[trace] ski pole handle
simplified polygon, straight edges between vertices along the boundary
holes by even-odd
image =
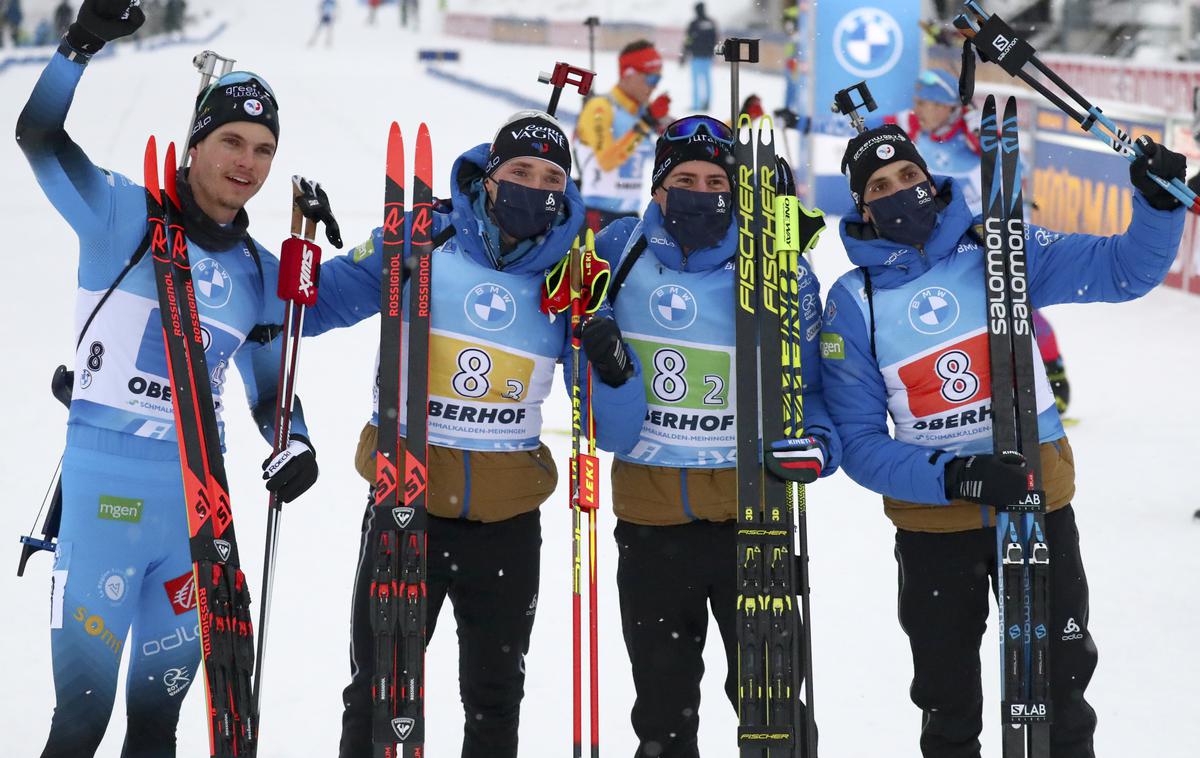
[[[319,279],[319,268],[321,256],[321,248],[313,242],[297,237],[290,237],[282,244],[277,294],[281,300],[292,302],[304,307],[311,307],[316,304]]]
[[[540,72],[537,80],[541,83],[549,83],[554,88],[547,109],[549,115],[554,116],[563,90],[567,86],[574,86],[581,96],[585,96],[590,92],[595,73],[589,70],[573,66],[564,62],[556,62],[555,67],[552,73]]]

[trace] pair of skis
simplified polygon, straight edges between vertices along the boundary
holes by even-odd
[[[421,757],[424,753],[424,664],[427,599],[426,583],[428,420],[428,396],[432,260],[432,155],[428,127],[421,123],[417,138],[412,210],[408,212],[405,202],[406,179],[402,133],[397,123],[392,122],[387,147],[382,262],[380,354],[378,407],[379,429],[373,505],[367,542],[371,557],[370,613],[374,650],[375,672],[371,686],[373,758]],[[399,415],[402,377],[406,372],[408,384],[406,438],[401,459]],[[403,292],[406,281],[410,286],[407,367],[403,351]],[[411,254],[405,259],[406,236]]]
[[[240,565],[209,375],[205,360],[204,331],[198,313],[177,186],[175,144],[167,147],[162,183],[160,187],[156,141],[151,136],[145,151],[145,179],[153,265],[163,329],[174,416],[181,458],[201,640],[211,754],[216,758],[254,755],[257,742],[257,726],[252,706],[252,673],[254,662],[254,645],[249,592]]]
[[[1049,694],[1049,550],[1046,541],[1034,363],[1036,349],[1028,291],[1016,104],[1014,98],[1007,99],[1002,120],[998,121],[995,98],[988,95],[983,108],[980,133],[986,285],[993,422],[994,453],[1018,461],[1023,459],[1028,467],[1028,493],[1020,503],[996,504],[997,579],[1000,637],[1003,758],[1049,758],[1049,736],[1050,707]]]
[[[151,136],[145,149],[144,169],[152,258],[162,324],[175,425],[180,451],[200,634],[211,757],[251,757],[256,754],[264,648],[281,505],[276,496],[271,497],[264,575],[265,591],[256,656],[248,586],[240,564],[205,351],[205,332],[197,307],[178,190],[175,145],[166,148],[161,185],[156,140]],[[304,308],[316,304],[321,249],[314,243],[316,222],[305,222],[295,200],[301,192],[300,177],[294,177],[292,236],[282,247],[277,295],[287,304],[281,342],[283,351],[276,403],[275,455],[288,447]]]
[[[803,436],[803,415],[800,349],[804,339],[798,277],[800,254],[809,249],[823,225],[820,215],[804,211],[796,198],[790,167],[776,157],[771,119],[763,118],[755,136],[748,115],[739,116],[734,151],[736,212],[739,237],[735,299],[735,361],[736,411],[739,748],[742,758],[816,758],[808,594],[804,486],[783,481],[766,470],[761,442]],[[802,678],[806,684],[804,708],[800,696]],[[798,527],[801,541],[798,553],[794,537]],[[803,608],[795,608],[798,594]]]

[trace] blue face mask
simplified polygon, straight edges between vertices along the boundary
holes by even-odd
[[[901,244],[916,247],[927,243],[938,219],[931,185],[928,180],[912,187],[875,200],[867,204],[871,212],[873,226],[880,237]]]
[[[495,199],[492,204],[492,213],[499,227],[510,236],[518,240],[530,239],[548,230],[554,222],[561,210],[565,210],[565,193],[561,191],[535,189],[505,180],[499,180]]]
[[[716,246],[728,232],[732,217],[732,194],[728,192],[700,192],[671,187],[667,192],[666,211],[664,215],[665,228],[682,248],[689,252]]]

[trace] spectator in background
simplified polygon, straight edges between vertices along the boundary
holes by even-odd
[[[56,36],[60,37],[65,34],[68,28],[75,18],[75,11],[67,0],[62,0],[54,11],[54,20],[53,22]]]
[[[712,88],[712,66],[718,34],[717,26],[706,14],[705,5],[702,1],[694,6],[696,15],[687,28],[681,62],[691,59],[693,110],[700,111],[708,111]]]
[[[32,43],[35,46],[47,46],[55,43],[54,30],[48,17],[42,17],[36,26],[33,34]]]
[[[3,9],[3,16],[0,21],[0,45],[3,45],[3,28],[7,28],[14,47],[20,45],[22,36],[21,27],[23,16],[20,0],[8,0]]]
[[[369,25],[374,25],[378,8],[381,3],[381,0],[368,0],[369,9],[368,22]]]
[[[318,7],[319,13],[319,19],[318,24],[312,36],[309,41],[308,46],[311,47],[315,45],[322,30],[326,31],[326,47],[331,47],[333,38],[333,28],[335,20],[337,7],[336,0],[320,0]]]
[[[651,96],[661,80],[662,58],[652,43],[643,39],[628,44],[619,54],[620,79],[611,91],[587,100],[577,122],[574,141],[584,202],[587,209],[587,225],[597,232],[618,218],[637,215],[645,200],[644,181],[648,162],[653,160],[654,150],[647,138],[669,120],[670,96],[661,94],[651,102]]]
[[[169,33],[182,31],[185,20],[186,4],[185,0],[167,0],[165,8],[164,19],[165,31]]]

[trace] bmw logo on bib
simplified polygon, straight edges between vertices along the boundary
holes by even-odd
[[[834,51],[839,64],[854,75],[869,79],[884,75],[894,67],[903,53],[904,42],[902,30],[892,14],[878,8],[864,7],[849,12],[838,22],[834,31]]]
[[[695,299],[691,292],[685,288],[677,285],[665,285],[657,288],[651,294],[649,303],[652,316],[657,323],[664,328],[673,331],[685,329],[695,321],[698,311]]]
[[[960,306],[954,294],[946,289],[938,287],[929,287],[918,292],[910,302],[909,311],[910,323],[918,332],[929,335],[939,334],[953,327],[959,318]]]
[[[210,258],[205,258],[192,265],[192,276],[197,297],[200,303],[212,309],[218,309],[223,307],[229,302],[233,287],[233,281],[226,269],[220,263]]]
[[[464,309],[469,321],[477,327],[486,331],[497,331],[505,329],[512,324],[516,317],[515,303],[512,294],[502,286],[490,283],[486,283],[469,290],[464,303]]]

